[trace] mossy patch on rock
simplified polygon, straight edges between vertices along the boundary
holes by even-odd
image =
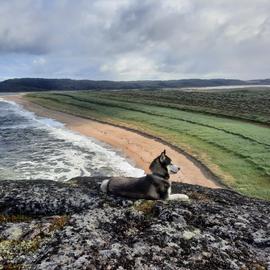
[[[31,240],[2,240],[0,243],[0,260],[4,260],[9,261],[14,259],[14,257],[15,257],[32,252],[34,252],[39,248],[41,241],[41,237],[37,237]]]
[[[206,202],[211,200],[207,195],[202,193],[196,192],[188,192],[188,196],[192,199],[203,201],[205,201]]]
[[[50,225],[49,230],[50,232],[61,229],[68,223],[69,217],[70,216],[64,215],[62,216],[58,216],[53,218],[52,224]]]
[[[27,261],[23,264],[20,262],[24,262],[25,258],[30,258],[47,242],[51,239],[56,232],[64,228],[68,222],[69,216],[65,215],[61,216],[44,217],[36,218],[26,218],[19,216],[12,215],[12,217],[6,216],[5,220],[0,227],[0,233],[1,237],[0,244],[0,269],[29,269],[29,264],[27,267]]]
[[[34,218],[32,217],[23,215],[17,214],[19,215],[1,215],[0,213],[0,223],[4,223],[11,222],[11,223],[28,222],[32,220]]]
[[[8,264],[4,264],[0,265],[0,270],[22,270],[26,268],[22,265],[24,264],[18,264],[6,263]]]
[[[157,203],[157,201],[151,200],[139,200],[135,203],[134,204],[134,209],[141,212],[145,215],[149,216],[154,214],[154,209]]]

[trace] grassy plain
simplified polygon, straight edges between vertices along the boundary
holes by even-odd
[[[45,107],[125,126],[142,131],[163,139],[183,149],[201,161],[207,166],[227,185],[244,194],[261,198],[270,199],[270,90],[264,89],[238,89],[234,90],[200,91],[165,90],[149,91],[128,91],[104,91],[94,92],[90,91],[28,94],[28,99]]]

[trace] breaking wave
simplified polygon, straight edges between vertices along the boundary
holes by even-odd
[[[108,146],[101,143],[93,139],[68,130],[63,124],[53,119],[40,117],[31,112],[25,110],[14,102],[6,101],[0,98],[0,180],[9,179],[47,179],[61,181],[65,181],[74,177],[79,176],[142,176],[144,171],[135,167],[118,152]]]

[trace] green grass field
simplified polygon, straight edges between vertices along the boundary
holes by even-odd
[[[228,91],[222,90],[215,91],[186,92],[178,90],[137,91],[75,92],[27,94],[27,98],[34,102],[49,108],[71,113],[133,128],[161,138],[183,149],[205,164],[227,185],[245,194],[270,200],[270,91],[265,89],[247,90],[240,90]]]

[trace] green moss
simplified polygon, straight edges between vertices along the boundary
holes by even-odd
[[[0,243],[0,257],[1,257],[8,261],[12,260],[18,256],[34,252],[40,247],[41,242],[41,238],[38,236],[31,240],[2,240]]]
[[[22,215],[1,215],[0,213],[0,224],[2,223],[6,223],[10,222],[12,223],[27,222],[31,221],[33,218],[28,216]]]
[[[42,223],[36,228],[40,232],[33,239],[25,240],[12,240],[0,239],[0,260],[4,260],[6,263],[2,269],[20,269],[21,265],[13,264],[11,262],[20,256],[24,255],[28,256],[37,251],[46,240],[47,239],[52,236],[54,232],[63,228],[67,223],[70,216],[65,215],[61,216],[54,217],[49,227],[47,232],[42,231]],[[5,216],[4,222],[20,222],[29,221],[29,218],[22,216]],[[0,269],[1,270],[1,264]]]
[[[197,192],[193,191],[195,192],[186,192],[186,196],[187,195],[192,199],[194,200],[207,202],[211,200],[206,194]]]
[[[55,217],[53,220],[52,224],[50,225],[49,230],[50,232],[61,229],[67,224],[69,220],[69,216],[63,215],[64,216]]]
[[[153,211],[156,204],[156,201],[148,200],[140,200],[135,203],[134,208],[136,211],[140,211],[140,212],[144,213],[144,215],[148,216],[153,214]]]
[[[24,266],[22,264],[18,264],[8,263],[6,264],[4,264],[0,265],[0,270],[20,270],[24,269]]]

